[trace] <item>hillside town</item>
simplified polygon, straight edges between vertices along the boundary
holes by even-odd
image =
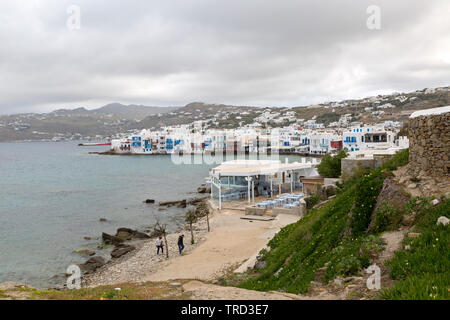
[[[227,153],[274,153],[312,155],[335,154],[342,150],[363,157],[362,151],[371,150],[370,156],[374,153],[395,153],[395,150],[408,148],[409,144],[404,123],[415,110],[434,107],[436,103],[447,105],[449,101],[449,87],[418,90],[410,93],[396,93],[374,96],[358,100],[347,100],[293,108],[266,108],[242,107],[193,103],[169,113],[154,115],[151,122],[143,120],[144,124],[161,123],[165,125],[129,130],[124,133],[116,133],[107,138],[111,143],[111,154],[168,154],[181,153],[198,154],[222,152]],[[163,118],[158,123],[154,118]]]
[[[198,121],[190,125],[169,126],[159,131],[145,130],[122,139],[112,139],[111,144],[111,152],[119,154],[136,154],[211,153],[219,152],[236,153],[294,153],[314,155],[335,154],[342,150],[348,152],[368,150],[386,150],[394,148],[408,148],[408,138],[400,135],[401,123],[397,121],[388,121],[373,125],[367,125],[357,122],[350,123],[343,116],[340,126],[332,128],[325,128],[323,124],[317,123],[313,120],[304,121],[300,120],[291,125],[279,128],[263,129],[250,125],[234,129],[204,129],[204,121]]]

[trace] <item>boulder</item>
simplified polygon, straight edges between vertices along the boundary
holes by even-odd
[[[450,219],[444,216],[442,216],[438,218],[437,221],[437,225],[440,225],[441,224],[445,226],[449,224],[450,220]]]
[[[155,200],[153,199],[146,199],[144,202],[147,204],[151,204],[155,203]]]
[[[377,201],[374,209],[372,212],[368,229],[368,231],[372,231],[375,226],[376,212],[382,207],[384,202],[387,202],[391,204],[398,210],[402,210],[405,205],[410,199],[410,195],[404,191],[403,187],[396,182],[392,177],[388,177],[384,180],[382,188],[377,198]],[[402,222],[405,225],[411,225],[413,217],[405,216]]]
[[[85,273],[91,273],[105,264],[106,262],[103,257],[97,256],[95,257],[93,257],[88,260],[83,264],[79,265],[80,269]]]
[[[259,260],[255,263],[254,268],[257,269],[261,269],[265,267],[266,265],[266,261],[260,260]]]
[[[102,241],[107,244],[111,244],[116,245],[120,244],[124,241],[122,239],[116,236],[110,235],[106,233],[102,233]]]
[[[125,240],[138,239],[147,239],[151,237],[146,234],[146,233],[141,232],[128,228],[119,228],[118,230],[117,228],[116,237],[117,237],[125,241]]]
[[[111,253],[111,257],[114,258],[118,258],[126,254],[127,253],[132,251],[136,249],[135,248],[134,246],[126,245],[121,245],[114,248],[114,249]]]
[[[410,213],[412,214],[404,214],[402,217],[401,224],[405,226],[410,226],[414,225],[415,218],[416,214],[414,213]]]
[[[211,193],[211,188],[208,186],[202,186],[198,188],[197,191],[199,193],[203,193],[201,194],[207,193]]]
[[[133,237],[135,231],[131,229],[127,228],[119,228],[118,230],[117,228],[116,237],[117,237],[123,240],[131,240]]]
[[[177,204],[177,208],[186,208],[187,204],[186,200],[183,200]]]
[[[198,189],[197,187],[197,192],[200,193],[206,193],[206,187],[199,187]]]
[[[107,222],[107,219],[105,218],[100,218],[99,221],[102,222]]]
[[[178,205],[184,203],[186,204],[186,199],[182,200],[174,201],[165,201],[159,202],[159,206],[169,206]]]
[[[85,240],[90,241],[95,240],[99,240],[99,238],[97,237],[90,237],[86,236],[82,238]]]

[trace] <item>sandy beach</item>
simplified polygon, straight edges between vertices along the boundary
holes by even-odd
[[[179,233],[168,235],[169,253],[169,260],[162,255],[156,255],[154,239],[144,242],[133,252],[106,265],[84,279],[84,285],[91,287],[102,285],[130,282],[165,281],[179,279],[212,280],[220,277],[223,273],[231,268],[235,269],[257,254],[278,231],[283,227],[298,220],[298,216],[290,215],[279,215],[272,221],[243,220],[244,211],[224,209],[220,211],[213,209],[210,218],[211,232],[207,232],[206,218],[202,219],[194,225],[195,245],[190,245],[190,231],[185,230],[185,250],[181,256],[178,252],[176,243]]]

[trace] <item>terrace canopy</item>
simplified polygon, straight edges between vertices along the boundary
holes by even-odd
[[[282,163],[278,160],[231,160],[223,163],[210,171],[211,197],[217,196],[219,201],[219,209],[221,209],[222,197],[222,191],[223,187],[233,187],[239,189],[241,193],[247,193],[249,203],[254,202],[255,194],[255,182],[261,182],[270,183],[270,195],[273,196],[273,183],[278,184],[279,193],[281,194],[281,188],[282,184],[290,183],[292,193],[294,186],[294,182],[298,182],[298,177],[305,177],[313,175],[318,175],[314,163]],[[244,186],[247,186],[246,191],[242,190]],[[214,194],[214,187],[217,189],[216,194]]]

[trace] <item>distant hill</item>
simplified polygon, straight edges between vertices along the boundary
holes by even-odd
[[[180,107],[161,107],[138,105],[133,104],[129,105],[125,105],[118,103],[111,103],[97,109],[90,110],[91,112],[98,113],[110,114],[121,115],[128,118],[131,114],[135,119],[142,119],[148,116],[153,114],[157,114],[161,113],[162,114],[170,112],[179,108]]]
[[[140,122],[140,128],[158,128],[162,126],[167,126],[184,124],[188,124],[200,120],[212,120],[224,121],[230,118],[230,114],[234,114],[238,115],[244,112],[253,113],[262,109],[261,108],[246,106],[236,106],[220,104],[209,104],[201,102],[195,102],[187,104],[187,105],[160,116],[151,116],[147,117]],[[233,127],[236,127],[237,123],[233,123]]]
[[[129,119],[135,119],[139,120],[143,119],[148,116],[156,114],[162,114],[170,112],[181,107],[160,107],[152,106],[136,105],[132,104],[128,105],[124,105],[119,103],[111,103],[106,105],[99,108],[89,110],[83,107],[78,108],[74,109],[59,109],[52,112],[51,113],[62,115],[73,114],[102,114]]]
[[[435,89],[425,89],[407,93],[402,93],[336,102],[328,102],[312,106],[296,107],[267,107],[263,108],[248,106],[237,106],[196,102],[190,103],[183,107],[161,107],[138,105],[125,105],[118,103],[111,103],[96,109],[87,109],[83,107],[72,109],[61,109],[48,113],[30,113],[0,116],[0,141],[47,140],[79,140],[86,139],[101,140],[142,129],[156,130],[164,126],[168,126],[192,123],[196,121],[203,120],[208,128],[230,129],[257,122],[264,127],[281,127],[294,123],[299,119],[314,119],[326,125],[338,120],[342,115],[351,115],[352,121],[360,121],[366,123],[376,123],[389,120],[404,121],[414,110],[450,105],[450,91],[448,86]],[[263,113],[268,115],[268,122],[264,123],[260,118]]]

